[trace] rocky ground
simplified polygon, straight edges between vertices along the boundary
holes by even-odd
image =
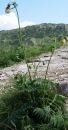
[[[64,46],[66,47],[62,47],[56,50],[55,50],[50,63],[49,68],[48,75],[47,77],[52,80],[52,81],[57,82],[61,84],[62,83],[68,83],[68,46]],[[2,85],[6,84],[8,79],[10,78],[8,77],[12,77],[14,74],[19,73],[26,73],[27,71],[27,65],[25,63],[21,62],[21,63],[13,65],[13,66],[2,69],[0,69],[0,85]],[[33,69],[35,65],[37,66],[38,64],[38,68],[37,70],[38,74],[40,77],[44,77],[45,75],[45,73],[49,59],[50,59],[51,53],[45,53],[43,54],[32,61],[30,61],[32,62],[28,64],[31,66],[32,66],[31,69],[31,73],[34,73],[34,69]]]
[[[68,93],[68,46],[64,46],[66,47],[62,47],[56,50],[55,50],[53,55],[49,66],[47,78],[57,83],[59,83],[61,90],[62,91],[66,91],[64,92]],[[12,78],[15,74],[20,73],[25,73],[29,70],[27,70],[27,65],[24,63],[22,62],[16,65],[13,65],[13,66],[2,69],[0,69],[0,86],[2,86],[9,83],[9,80],[11,76]],[[51,53],[45,53],[41,55],[29,63],[29,64],[31,67],[31,69],[30,70],[32,75],[34,75],[35,70],[34,67],[35,69],[38,64],[38,66],[37,70],[38,76],[43,77],[45,76],[46,70],[48,64],[49,58],[50,60]],[[3,88],[4,87],[0,87],[0,92]]]

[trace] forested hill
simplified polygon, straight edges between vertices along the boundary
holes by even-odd
[[[53,24],[47,23],[49,24],[43,23],[42,24],[30,26],[24,27],[26,28],[21,28],[22,40],[24,45],[27,46],[39,45],[43,43],[45,43],[54,42],[55,36],[58,42],[62,36],[68,36],[68,24]],[[19,44],[18,36],[19,32],[18,31],[20,30],[16,29],[12,29],[14,30],[9,30],[5,31],[7,30],[0,31],[0,48],[4,48],[9,50],[11,47],[15,47],[14,46]]]

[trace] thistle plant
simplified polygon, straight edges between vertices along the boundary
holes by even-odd
[[[18,4],[15,2],[9,2],[7,5],[6,9],[5,10],[6,13],[10,13],[11,10],[14,9],[16,10],[18,20],[19,32],[19,37],[18,35],[19,40],[19,44],[20,46],[23,50],[24,58],[26,62],[28,70],[30,81],[31,79],[30,68],[28,64],[26,56],[24,44],[23,46],[22,41],[22,37],[21,32],[20,23],[19,16],[17,8]]]
[[[5,10],[6,13],[10,13],[11,10],[14,9],[16,10],[18,20],[19,32],[19,42],[20,46],[23,46],[23,51],[25,59],[27,66],[30,80],[32,80],[30,72],[30,64],[29,66],[26,58],[25,49],[23,45],[22,44],[22,39],[21,32],[20,23],[19,16],[18,12],[17,7],[18,6],[16,2],[9,2],[7,5],[6,9]],[[47,67],[45,74],[45,79],[46,81],[46,77],[48,73],[49,65],[53,54],[53,50],[49,61]],[[37,66],[35,64],[33,65],[35,73],[34,71],[34,77],[38,76],[37,75],[37,71],[39,63]]]
[[[30,70],[30,66],[27,61],[26,54],[25,50],[26,52],[24,45],[22,43],[22,38],[20,25],[19,14],[18,13],[17,6],[18,6],[16,2],[9,2],[7,5],[7,6],[5,10],[6,13],[10,13],[12,9],[15,9],[16,11],[17,16],[18,20],[19,32],[19,37],[18,35],[19,41],[20,48],[21,46],[23,49],[24,58],[26,62],[28,70],[30,80],[32,80]],[[50,58],[50,59],[48,63],[47,68],[45,74],[45,80],[48,73],[49,65],[53,54],[53,50],[51,55]],[[37,71],[39,63],[36,67],[34,63],[34,67],[33,65],[35,72],[34,73],[34,77],[37,77]],[[55,39],[55,50],[56,48],[56,37]],[[51,47],[51,49],[52,49],[52,48]],[[18,56],[18,58],[19,58],[19,57]]]
[[[24,45],[22,43],[22,39],[21,30],[20,23],[19,16],[17,8],[18,6],[16,2],[9,2],[7,5],[6,10],[5,8],[5,12],[9,14],[13,8],[14,9],[15,9],[17,14],[18,22],[19,30],[19,34],[18,39],[19,37],[19,44],[21,48],[22,46],[23,50],[24,58],[26,62],[28,70],[28,72],[30,80],[32,80],[30,70],[30,66],[27,61],[25,49]],[[52,51],[52,54],[48,63],[45,75],[45,80],[48,72],[49,65],[53,54],[53,53]],[[34,63],[34,67],[33,65],[35,72],[34,73],[34,77],[37,77],[37,70],[39,63],[36,67]]]
[[[16,79],[14,85],[13,83],[13,88],[8,87],[10,88],[9,89],[6,93],[6,89],[5,87],[5,92],[0,99],[0,107],[1,105],[0,112],[0,128],[4,130],[46,130],[59,130],[64,129],[62,130],[67,130],[68,126],[68,113],[66,113],[65,108],[65,98],[57,93],[55,86],[55,84],[49,80],[47,80],[47,76],[50,62],[53,54],[54,52],[54,48],[52,46],[51,51],[52,52],[46,69],[44,80],[43,78],[37,78],[36,79],[38,66],[41,61],[35,66],[35,64],[33,64],[34,69],[35,71],[33,80],[32,80],[30,72],[31,66],[27,63],[26,56],[25,57],[25,58],[27,65],[29,76],[30,79],[27,79],[26,75],[17,75],[15,79]],[[17,10],[17,6],[16,2],[10,2],[7,6],[5,10],[6,13],[10,13],[11,9],[16,9],[18,19],[19,31],[19,40],[20,46],[22,46],[22,42],[20,25],[18,12]],[[23,51],[25,54],[25,50],[23,46]],[[1,100],[2,98],[2,102]],[[4,110],[5,112],[3,112]],[[6,112],[6,114],[4,113]],[[44,66],[44,63],[43,64]]]

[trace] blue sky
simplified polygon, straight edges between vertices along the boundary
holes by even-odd
[[[38,24],[45,23],[64,23],[68,24],[68,0],[18,0],[14,1],[18,4],[18,9],[20,20],[21,27],[24,27],[28,25]],[[11,13],[10,14],[6,14],[4,10],[5,10],[6,5],[11,1],[7,0],[1,0],[0,5],[1,5],[0,8],[0,30],[5,30],[16,28],[18,27],[17,23],[17,19],[15,10],[13,9]],[[12,2],[14,2],[13,0]]]

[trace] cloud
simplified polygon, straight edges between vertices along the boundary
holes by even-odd
[[[17,15],[16,17],[15,13],[11,12],[12,13],[0,15],[0,30],[9,30],[18,28],[18,24]],[[30,25],[35,25],[35,22],[27,21],[23,21],[25,22],[21,22],[20,25],[21,27],[32,26]]]
[[[20,25],[21,27],[32,26],[30,25],[35,25],[35,22],[23,21],[25,22],[21,22]]]

